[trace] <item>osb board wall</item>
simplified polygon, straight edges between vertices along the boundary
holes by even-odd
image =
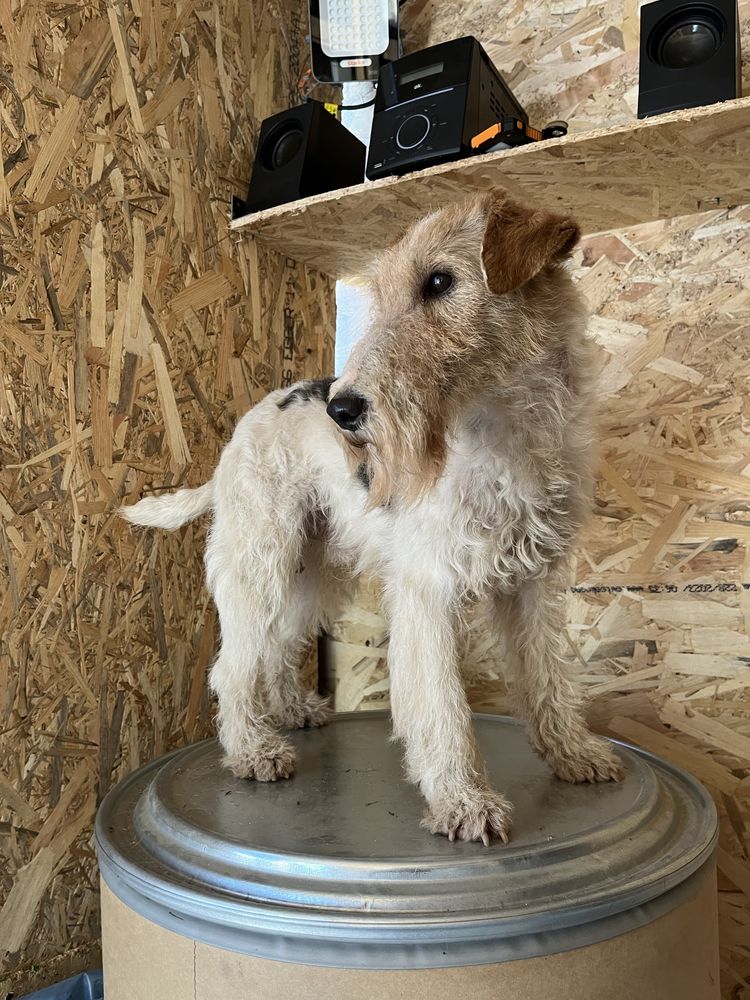
[[[170,747],[205,735],[212,723],[204,680],[215,637],[215,617],[202,583],[202,529],[198,524],[175,537],[132,531],[113,512],[123,500],[175,483],[198,484],[206,479],[238,416],[273,386],[331,369],[332,298],[327,280],[227,233],[230,195],[244,194],[259,119],[294,102],[305,28],[300,5],[233,0],[195,5],[191,0],[139,0],[117,5],[0,0],[0,146],[5,167],[0,180],[0,975],[0,996],[30,989],[97,961],[98,905],[92,826],[96,804],[117,779]]]
[[[750,1000],[750,437],[750,207],[671,220],[585,239],[576,259],[575,275],[593,311],[592,332],[601,347],[601,458],[593,518],[579,553],[568,605],[570,661],[592,698],[589,715],[599,729],[657,752],[696,774],[712,792],[721,815],[720,890],[723,995],[734,1000]],[[414,48],[469,32],[481,38],[537,125],[558,117],[568,118],[573,131],[633,121],[637,97],[637,3],[498,3],[480,0],[460,5],[412,0],[406,8],[408,46]],[[327,659],[338,710],[373,709],[388,705],[387,628],[379,614],[376,587],[366,582],[333,629]],[[478,628],[466,657],[467,688],[476,710],[508,711],[501,655],[488,632]],[[750,52],[750,3],[739,3],[745,49]],[[750,91],[750,71],[744,65],[745,89]]]

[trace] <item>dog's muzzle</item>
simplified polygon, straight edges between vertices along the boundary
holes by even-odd
[[[343,392],[331,399],[327,406],[327,413],[331,418],[341,429],[352,433],[357,431],[361,426],[367,414],[368,404],[364,397],[354,393]]]

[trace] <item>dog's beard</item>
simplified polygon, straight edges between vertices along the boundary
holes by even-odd
[[[413,408],[397,415],[378,405],[368,418],[366,427],[355,435],[343,434],[347,459],[353,473],[361,478],[363,465],[368,483],[368,508],[373,508],[393,503],[414,504],[434,486],[444,466],[446,448],[444,423],[438,418],[429,419],[423,409]]]

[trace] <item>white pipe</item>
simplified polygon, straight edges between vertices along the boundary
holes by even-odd
[[[341,281],[336,281],[335,374],[340,373],[349,355],[351,348],[363,331],[363,315],[365,311],[366,298],[360,290]],[[341,114],[342,123],[368,147],[374,107],[371,103],[368,107],[352,111],[343,110]],[[375,83],[357,81],[343,84],[342,104],[346,106],[361,104],[371,101],[375,94]]]

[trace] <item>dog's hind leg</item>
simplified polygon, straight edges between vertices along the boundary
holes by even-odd
[[[328,722],[331,716],[328,700],[314,691],[306,690],[301,682],[300,667],[312,640],[325,620],[331,586],[323,565],[324,545],[322,539],[310,539],[302,554],[302,563],[292,582],[278,625],[278,641],[273,653],[263,664],[267,704],[270,717],[280,728],[290,729],[321,726]]]
[[[514,680],[514,695],[521,714],[527,719],[530,741],[539,754],[550,766],[559,778],[572,782],[619,780],[622,776],[621,765],[607,742],[591,733],[583,717],[582,698],[577,687],[569,677],[562,651],[565,623],[564,608],[565,576],[561,566],[544,578],[523,583],[515,595],[497,597],[498,609],[506,631],[508,657]]]
[[[260,593],[231,571],[223,570],[214,583],[214,595],[221,623],[221,648],[210,674],[210,684],[218,699],[218,722],[219,738],[225,753],[224,763],[236,776],[266,781],[289,777],[294,770],[294,751],[277,731],[266,704],[263,664],[272,654],[274,623],[263,615]]]
[[[241,457],[226,451],[217,474],[215,517],[206,550],[207,580],[219,613],[222,645],[209,679],[218,698],[219,737],[225,752],[225,763],[236,776],[268,781],[291,776],[294,766],[294,750],[279,732],[266,691],[293,649],[299,650],[301,636],[289,634],[288,609],[306,540],[314,497],[303,481],[286,479],[271,466],[268,452],[256,455],[249,446]]]
[[[294,751],[275,729],[265,710],[260,672],[255,666],[246,662],[244,671],[236,667],[243,661],[236,656],[233,642],[222,641],[222,650],[211,671],[211,686],[219,701],[218,719],[219,737],[225,752],[224,764],[238,777],[269,781],[290,777],[294,769]]]

